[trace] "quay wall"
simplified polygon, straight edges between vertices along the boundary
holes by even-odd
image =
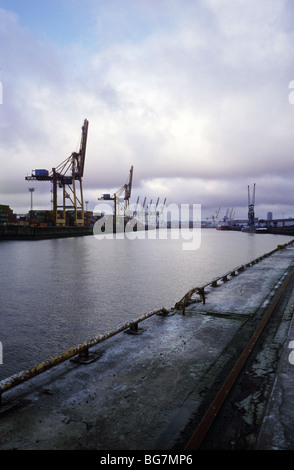
[[[92,235],[93,233],[93,227],[82,227],[64,226],[58,227],[50,226],[46,227],[34,226],[24,226],[10,225],[12,226],[0,227],[0,240],[38,240],[56,238],[61,238],[81,236]]]

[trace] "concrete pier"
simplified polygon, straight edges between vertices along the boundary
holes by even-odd
[[[185,446],[235,359],[245,344],[259,318],[271,303],[294,264],[294,246],[288,244],[267,257],[209,288],[205,291],[205,304],[199,299],[186,306],[185,311],[173,309],[164,314],[152,316],[140,323],[138,331],[122,332],[91,348],[93,352],[100,353],[99,358],[93,362],[83,363],[68,360],[14,388],[3,393],[0,415],[0,449],[61,450],[184,450]],[[274,340],[258,349],[244,375],[248,383],[263,384],[263,389],[257,393],[255,386],[242,388],[242,397],[237,393],[230,408],[233,418],[229,423],[219,415],[215,429],[202,447],[212,449],[294,449],[292,430],[294,425],[293,396],[294,366],[294,327],[292,316],[294,305],[294,287],[291,283],[284,301],[279,326],[275,328]]]

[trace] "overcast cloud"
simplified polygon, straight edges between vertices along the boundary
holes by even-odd
[[[45,2],[29,0],[0,1],[0,78],[3,88],[3,102],[0,106],[1,165],[0,184],[0,203],[10,205],[16,213],[28,212],[30,205],[29,185],[24,178],[35,168],[52,169],[79,147],[81,127],[85,117],[90,121],[84,180],[85,199],[89,201],[88,209],[93,209],[102,193],[116,191],[127,181],[130,167],[134,165],[133,202],[138,196],[175,202],[202,204],[203,215],[213,214],[221,205],[223,215],[228,208],[235,207],[235,217],[247,217],[247,186],[256,183],[256,215],[263,218],[270,209],[276,217],[294,216],[293,191],[294,106],[289,98],[289,84],[294,79],[293,32],[294,8],[292,2],[284,0],[179,0],[137,1],[52,0],[50,10],[46,11]],[[35,182],[34,208],[50,208],[50,184]]]

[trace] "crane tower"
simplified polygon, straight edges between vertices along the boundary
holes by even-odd
[[[117,216],[119,216],[121,211],[122,212],[124,216],[128,217],[130,216],[129,211],[129,202],[131,195],[133,176],[133,166],[131,166],[129,174],[129,178],[128,182],[124,184],[122,188],[121,188],[115,193],[117,205]]]
[[[53,209],[54,221],[56,226],[66,226],[66,209],[73,211],[74,219],[74,225],[79,226],[84,225],[84,207],[82,181],[84,170],[88,130],[88,120],[85,118],[82,128],[82,132],[79,152],[74,152],[50,172],[48,170],[38,169],[32,172],[31,176],[24,178],[29,181],[49,181],[52,183],[53,201]],[[62,193],[62,200],[58,201],[58,188]]]
[[[253,229],[255,226],[255,215],[254,211],[255,199],[255,184],[254,182],[252,199],[251,200],[249,185],[248,186],[248,226]]]

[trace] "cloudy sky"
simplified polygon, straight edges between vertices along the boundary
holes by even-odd
[[[132,200],[167,198],[167,203],[201,203],[203,216],[210,216],[220,207],[223,216],[228,208],[235,208],[235,217],[247,217],[247,187],[256,183],[256,215],[261,218],[271,209],[275,217],[294,217],[294,3],[290,0],[5,0],[0,0],[0,77],[2,93],[0,108],[0,203],[9,205],[17,214],[30,210],[29,182],[24,179],[35,168],[52,169],[79,148],[81,127],[85,118],[89,120],[88,143],[83,184],[85,199],[89,201],[88,208],[93,210],[101,193],[113,193],[127,182],[131,164],[134,168]],[[51,209],[50,183],[35,182],[34,208]]]

